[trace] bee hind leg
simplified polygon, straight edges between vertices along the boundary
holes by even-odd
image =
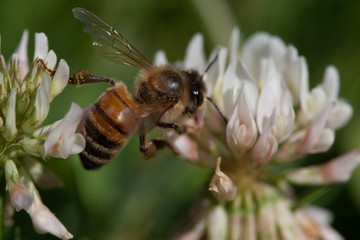
[[[96,76],[92,73],[86,70],[80,70],[71,76],[68,81],[69,84],[73,84],[79,86],[86,84],[102,82],[106,82],[107,83],[112,87],[116,86],[115,85],[115,81],[109,78],[100,77]]]

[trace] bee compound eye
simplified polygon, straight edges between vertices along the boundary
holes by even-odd
[[[203,93],[199,90],[200,86],[197,86],[199,85],[195,82],[192,82],[192,95],[193,101],[194,101],[196,106],[200,106],[203,102]]]

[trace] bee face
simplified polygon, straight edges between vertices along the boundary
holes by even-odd
[[[198,72],[194,70],[189,70],[191,71],[186,71],[185,73],[188,79],[189,85],[188,92],[189,90],[189,98],[185,108],[184,113],[188,114],[192,114],[203,104],[205,96],[206,90],[205,84],[203,82],[202,77]]]

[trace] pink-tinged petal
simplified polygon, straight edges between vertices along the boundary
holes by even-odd
[[[208,214],[208,225],[207,232],[208,230],[207,236],[209,240],[224,240],[228,239],[228,217],[226,212],[223,206],[219,205],[210,210]]]
[[[320,165],[301,168],[289,171],[286,175],[287,179],[293,183],[304,185],[324,185],[328,184],[339,183],[348,181],[351,176],[353,170],[357,167],[360,162],[360,150],[356,149],[344,155],[334,159],[324,164]]]
[[[239,52],[240,36],[240,30],[238,27],[234,27],[231,34],[229,46],[229,60],[230,62],[237,59],[238,57]]]
[[[216,158],[213,154],[217,151],[217,147],[212,136],[206,131],[198,133],[196,129],[194,133],[191,132],[191,125],[187,125],[189,130],[190,130],[188,134],[184,134],[179,136],[172,131],[167,131],[166,133],[168,141],[172,146],[178,152],[179,156],[191,162],[203,167],[214,168],[216,164]]]
[[[307,213],[304,209],[305,208],[300,208],[302,209],[299,209],[294,212],[294,216],[296,220],[296,221],[304,233],[305,233],[309,240],[310,239],[321,239],[320,236],[320,230],[318,225]]]
[[[181,135],[177,137],[176,137],[174,141],[173,142],[174,147],[176,148],[179,153],[179,154],[181,157],[191,161],[196,161],[199,159],[198,144],[187,135]]]
[[[322,168],[323,173],[326,177],[328,181],[335,183],[340,182],[345,182],[349,180],[353,171],[358,165],[360,162],[360,150],[358,149],[357,149],[350,152],[332,160],[331,160],[325,164]]]
[[[252,151],[253,164],[256,166],[264,166],[277,151],[278,149],[278,143],[275,137],[272,133],[271,130],[274,123],[275,117],[275,111],[270,118],[266,124],[265,122],[265,128],[263,132],[258,139]]]
[[[327,136],[331,136],[331,133],[326,129],[326,125],[328,121],[331,112],[335,104],[329,104],[319,112],[314,118],[308,127],[306,134],[302,141],[299,143],[298,150],[301,153],[314,153],[327,150],[332,144],[334,138],[328,139],[324,138]]]
[[[332,213],[328,211],[325,209],[313,206],[306,206],[304,209],[309,216],[316,222],[321,239],[328,240],[344,240],[344,238],[337,232],[328,225],[332,222],[333,217]]]
[[[234,110],[230,118],[226,128],[226,137],[227,143],[234,154],[240,155],[253,146],[256,140],[257,136],[257,129],[256,124],[246,100],[245,91],[245,85],[241,89],[240,93],[235,105]]]
[[[346,125],[351,118],[353,114],[353,109],[351,105],[347,102],[344,100],[339,99],[341,100],[336,101],[335,105],[332,111],[331,112],[328,123],[329,128],[334,129],[338,129]]]
[[[236,192],[236,187],[233,182],[225,173],[220,170],[221,159],[220,156],[217,160],[216,166],[215,173],[211,179],[209,186],[209,190],[213,193],[216,198],[222,201],[230,201],[234,199]]]
[[[210,55],[208,65],[217,57],[217,59],[204,75],[203,79],[205,83],[207,91],[207,96],[212,96],[213,94],[214,89],[218,84],[222,83],[222,78],[224,74],[225,70],[226,64],[227,49],[223,47],[219,46],[214,49]]]
[[[325,71],[325,74],[323,79],[322,84],[328,96],[327,97],[329,102],[331,101],[335,101],[338,97],[339,90],[340,86],[339,74],[337,69],[333,66],[328,66]]]
[[[154,59],[154,65],[159,66],[168,64],[168,59],[167,61],[166,53],[164,51],[160,50],[156,52]]]
[[[9,193],[12,206],[18,211],[23,210],[21,209],[27,210],[29,209],[33,202],[33,197],[26,189],[22,184],[18,183],[16,184],[10,186],[12,187],[9,187]]]
[[[44,144],[45,151],[45,155],[50,155],[54,157],[67,158],[71,154],[76,154],[82,151],[85,147],[85,140],[81,134],[75,132],[77,128],[79,123],[82,119],[83,113],[82,108],[73,102],[69,111],[61,121],[55,125],[53,129],[51,129],[49,135],[48,135]]]
[[[35,36],[35,47],[34,56],[34,60],[38,58],[44,60],[46,57],[47,56],[49,47],[48,46],[48,40],[45,34],[43,33],[36,33]]]
[[[231,116],[235,102],[239,95],[242,86],[245,85],[245,90],[246,98],[248,102],[250,109],[253,115],[255,115],[259,92],[255,82],[251,75],[250,75],[241,61],[237,60],[231,62],[224,75],[222,94],[223,93],[225,116]]]
[[[190,41],[190,42],[186,50],[186,56],[185,54],[184,64],[185,68],[189,68],[198,70],[200,72],[204,71],[206,59],[204,51],[204,42],[203,35],[199,33],[198,33],[193,36],[193,37]]]
[[[5,163],[5,170],[6,188],[9,192],[11,203],[14,208],[18,211],[22,209],[28,210],[31,205],[33,201],[33,197],[32,196],[25,187],[21,184],[22,176],[20,176],[17,168],[15,163],[11,160],[7,160]]]
[[[19,65],[20,77],[21,81],[29,71],[29,66],[27,49],[28,45],[28,38],[29,34],[28,30],[24,30],[21,40],[18,46],[15,51],[15,55],[16,54],[19,61]]]
[[[67,231],[67,230],[64,226],[55,216],[41,201],[37,195],[38,194],[35,194],[35,198],[33,203],[28,211],[33,223],[35,230],[40,233],[50,233],[64,240],[70,239],[73,238],[73,235]]]

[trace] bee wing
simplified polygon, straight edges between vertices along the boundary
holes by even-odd
[[[146,133],[156,126],[158,122],[164,113],[171,107],[171,103],[162,103],[158,104],[151,104],[141,105],[136,108],[128,109],[129,113],[126,113],[127,121],[123,122],[127,129],[131,129],[130,132],[131,135],[138,133]],[[138,126],[134,127],[134,122],[136,122]]]
[[[144,68],[148,68],[152,67],[151,62],[144,56],[133,46],[113,27],[108,23],[88,10],[81,8],[75,8],[71,11],[73,11],[74,17],[81,21],[85,23],[84,31],[90,34],[93,38],[93,45],[98,53],[104,57],[116,63],[128,65],[141,69]]]

